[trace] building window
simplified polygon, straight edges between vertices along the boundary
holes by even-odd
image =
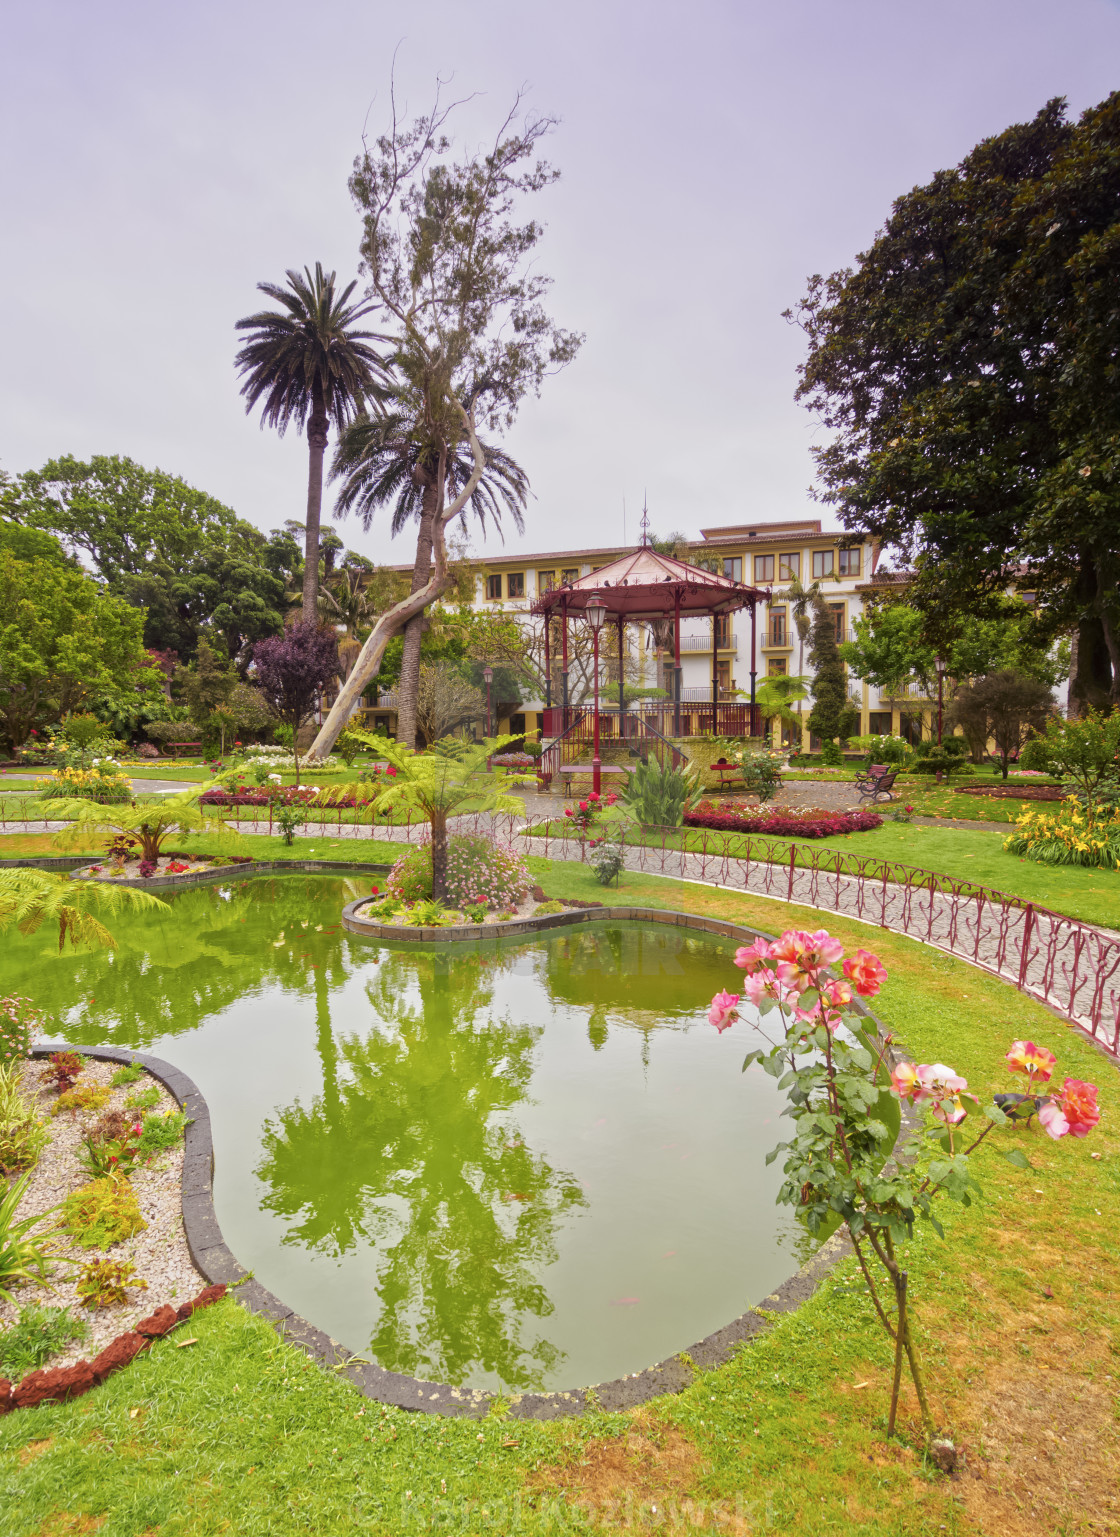
[[[502,596],[502,579],[500,574],[488,576],[486,580],[486,595],[488,600],[500,600]]]
[[[785,676],[787,671],[787,663],[785,657],[771,657],[768,661],[768,676],[777,677]]]
[[[519,599],[524,597],[524,572],[519,573],[509,573],[507,577],[507,596],[511,599]]]
[[[892,726],[892,712],[888,711],[869,712],[869,734],[874,735],[890,735]]]
[[[566,568],[561,570],[561,581],[562,585],[567,585],[576,582],[579,578],[579,568]]]
[[[742,557],[726,557],[723,561],[723,576],[738,583],[742,581]]]
[[[785,606],[779,607],[770,607],[769,614],[768,645],[776,646],[783,646],[787,644],[787,610]]]
[[[731,649],[731,631],[730,618],[727,614],[715,616],[715,641],[717,649]]]
[[[859,546],[851,549],[841,549],[838,553],[838,567],[840,576],[859,576],[861,569],[861,550]]]
[[[818,579],[833,575],[834,569],[834,550],[828,549],[826,550],[813,550],[812,555],[812,579]]]
[[[779,555],[779,580],[784,581],[799,580],[801,571],[801,558],[799,552],[787,552]]]
[[[836,640],[840,643],[846,639],[845,630],[845,607],[843,603],[828,605],[834,619]]]
[[[556,586],[556,570],[537,570],[537,588],[539,596],[553,591]]]
[[[726,694],[730,692],[732,687],[731,672],[731,663],[727,661],[717,662],[717,685],[721,694]]]
[[[772,582],[774,578],[775,559],[773,555],[754,555],[754,583]]]

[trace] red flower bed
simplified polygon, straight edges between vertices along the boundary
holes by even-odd
[[[684,825],[725,831],[806,838],[822,838],[875,829],[882,825],[882,817],[868,811],[839,812],[807,808],[803,810],[762,808],[746,811],[731,803],[714,804],[703,800],[693,811],[684,814]]]
[[[323,804],[333,810],[339,807],[348,808],[369,804],[368,800],[357,800],[353,793],[341,798],[323,801],[322,793],[310,788],[289,786],[271,790],[254,788],[235,791],[213,790],[205,792],[200,799],[200,804],[206,806],[237,806],[304,805],[312,806]]]

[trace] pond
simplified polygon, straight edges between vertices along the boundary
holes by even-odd
[[[781,1170],[763,1159],[788,1126],[773,1079],[740,1063],[756,1039],[746,1018],[721,1037],[706,1023],[707,1000],[735,977],[732,942],[678,927],[606,921],[524,937],[435,946],[375,942],[340,930],[342,905],[370,889],[368,880],[288,874],[173,892],[170,914],[115,920],[119,951],[61,957],[42,936],[5,943],[0,989],[33,997],[71,1042],[143,1048],[183,1068],[207,1097],[214,1127],[216,1211],[228,1244],[265,1286],[352,1351],[419,1378],[494,1390],[573,1388],[635,1372],[706,1336],[762,1299],[797,1266],[802,1233],[787,1209],[774,1206]]]

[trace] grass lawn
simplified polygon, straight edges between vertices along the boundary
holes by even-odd
[[[370,839],[297,838],[288,847],[280,836],[253,835],[233,844],[227,842],[220,844],[213,837],[193,836],[188,840],[172,836],[168,841],[169,848],[177,846],[196,853],[248,854],[259,860],[330,859],[340,864],[361,863],[391,864],[408,845]],[[52,857],[77,853],[81,850],[60,849],[55,845],[53,833],[17,834],[0,834],[0,859],[9,859],[21,856]],[[99,851],[100,843],[91,850],[91,857]]]
[[[1069,916],[1110,927],[1120,927],[1120,872],[1040,864],[1003,851],[1004,833],[989,830],[945,828],[887,822],[873,831],[797,843],[799,863],[808,863],[816,850],[835,850],[894,861],[914,867],[971,881],[983,886],[1007,892]],[[741,852],[746,840],[737,834],[709,831],[707,847],[716,849],[726,837],[731,854]],[[689,848],[701,848],[704,829],[688,829],[686,834],[677,834],[674,847],[685,837]],[[774,838],[774,842],[787,850],[795,840]]]
[[[891,1371],[886,1338],[873,1328],[853,1264],[844,1262],[807,1305],[682,1393],[633,1412],[544,1425],[511,1421],[498,1411],[480,1424],[386,1410],[308,1362],[230,1299],[190,1323],[198,1344],[177,1350],[174,1337],[74,1405],[45,1406],[0,1418],[0,1457],[9,1513],[3,1529],[19,1536],[96,1530],[104,1537],[186,1534],[470,1532],[548,1534],[602,1530],[704,1530],[789,1537],[1075,1534],[1117,1529],[1118,1402],[1120,1319],[1120,1075],[1087,1041],[1007,985],[907,940],[877,931],[873,944],[890,971],[878,1012],[919,1060],[947,1060],[981,1092],[1007,1084],[1001,1061],[1012,1037],[1030,1037],[1059,1053],[1061,1071],[1100,1084],[1104,1121],[1087,1142],[1052,1142],[1036,1128],[1001,1132],[999,1147],[1020,1146],[1032,1167],[1017,1173],[993,1150],[979,1156],[984,1199],[968,1209],[943,1207],[948,1242],[924,1233],[908,1254],[911,1293],[937,1418],[968,1452],[965,1475],[951,1482],[924,1464],[910,1400],[900,1441],[883,1441]],[[617,899],[709,913],[775,929],[820,923],[812,911],[626,873]],[[607,897],[586,867],[532,862],[550,894]],[[869,943],[868,929],[829,915],[823,921],[851,948]],[[593,1503],[593,1526],[578,1505]]]

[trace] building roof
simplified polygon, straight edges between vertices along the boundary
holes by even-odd
[[[700,530],[703,540],[725,542],[730,541],[739,542],[800,537],[822,537],[820,519],[792,521],[733,525]]]
[[[666,613],[697,614],[725,613],[753,605],[769,596],[766,590],[749,587],[718,574],[662,554],[645,544],[624,554],[598,570],[540,596],[532,606],[532,613],[544,614],[560,609],[570,612],[585,610],[596,594],[611,613],[635,620],[663,617]]]

